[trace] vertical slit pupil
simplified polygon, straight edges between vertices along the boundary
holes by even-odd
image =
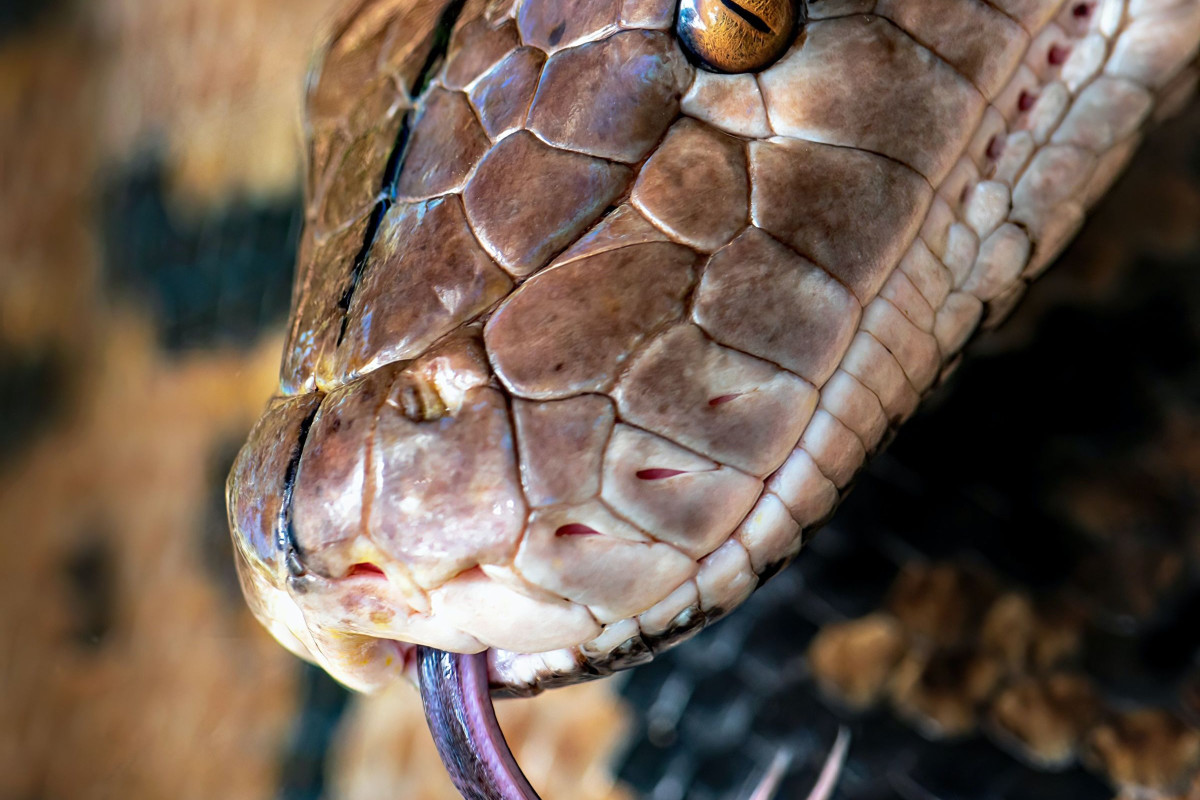
[[[731,0],[721,0],[721,3],[729,10],[740,17],[756,30],[761,33],[766,34],[774,33],[766,21],[748,9]]]

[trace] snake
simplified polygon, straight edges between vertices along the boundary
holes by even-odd
[[[404,679],[420,685],[429,722],[454,783],[467,798],[536,798],[502,740],[489,696],[522,696],[638,666],[728,614],[790,561],[836,508],[858,472],[956,366],[969,339],[999,324],[1075,233],[1135,152],[1148,126],[1182,107],[1196,87],[1200,0],[356,0],[335,20],[306,85],[306,210],[278,391],[242,448],[226,484],[238,577],[252,612],[285,647],[366,693]],[[839,738],[814,797],[828,797],[846,743]]]

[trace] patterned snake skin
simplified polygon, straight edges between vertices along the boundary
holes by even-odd
[[[310,198],[279,392],[240,455],[228,484],[240,578],[256,614],[283,643],[357,689],[374,689],[410,671],[414,643],[462,653],[488,650],[493,687],[517,695],[638,665],[731,610],[797,553],[805,536],[828,518],[855,474],[947,371],[972,333],[1000,321],[1074,233],[1136,149],[1146,124],[1180,106],[1195,85],[1199,0],[810,0],[802,34],[779,61],[760,73],[720,76],[694,67],[673,36],[675,3],[666,0],[364,1],[339,26],[309,89]]]

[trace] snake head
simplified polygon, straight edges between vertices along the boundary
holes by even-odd
[[[941,3],[624,0],[361,0],[334,38],[309,86],[310,187],[280,390],[237,460],[227,491],[240,575],[255,613],[284,644],[361,690],[419,671],[446,687],[447,661],[472,665],[450,702],[495,690],[520,693],[609,673],[642,662],[738,605],[827,519],[859,470],[938,382],[977,329],[999,322],[1069,237],[1130,155],[1159,90],[1194,56],[1200,5],[1148,0],[1121,19],[1086,2]],[[760,43],[753,61],[724,60],[736,42]]]
[[[372,688],[411,665],[414,644],[460,653],[489,652],[492,685],[520,693],[636,665],[737,605],[828,517],[856,474],[940,379],[975,330],[1000,320],[1067,238],[1131,152],[1158,90],[1194,56],[1197,5],[1158,0],[1121,23],[1086,3],[982,3],[952,20],[927,3],[868,2],[874,13],[842,13],[843,3],[502,0],[360,0],[333,37],[309,86],[310,190],[280,392],[249,440],[228,484],[242,580],[256,612],[279,638],[355,687]],[[740,73],[703,59],[735,42],[760,42],[765,60]],[[1070,108],[1063,78],[1102,66],[1112,99],[1089,87]],[[1064,126],[1037,152],[1040,106]],[[1096,42],[1113,41],[1110,62],[1095,61]]]

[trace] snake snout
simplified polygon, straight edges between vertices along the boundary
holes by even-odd
[[[397,679],[412,662],[413,647],[387,638],[362,635],[352,627],[328,618],[334,607],[329,601],[348,588],[364,599],[370,595],[362,586],[367,580],[385,584],[374,576],[331,579],[310,567],[294,536],[294,489],[301,460],[321,399],[314,394],[273,402],[237,458],[227,485],[228,504],[238,578],[251,610],[277,640],[298,656],[319,664],[352,688],[371,690]]]
[[[490,647],[536,654],[576,644],[599,634],[599,626],[587,610],[526,586],[512,569],[526,524],[527,510],[517,463],[514,428],[508,401],[493,385],[476,337],[467,332],[414,361],[381,366],[341,385],[272,403],[241,452],[228,482],[230,516],[245,593],[256,614],[282,643],[355,688],[376,689],[410,668],[415,644],[458,653],[477,653]]]

